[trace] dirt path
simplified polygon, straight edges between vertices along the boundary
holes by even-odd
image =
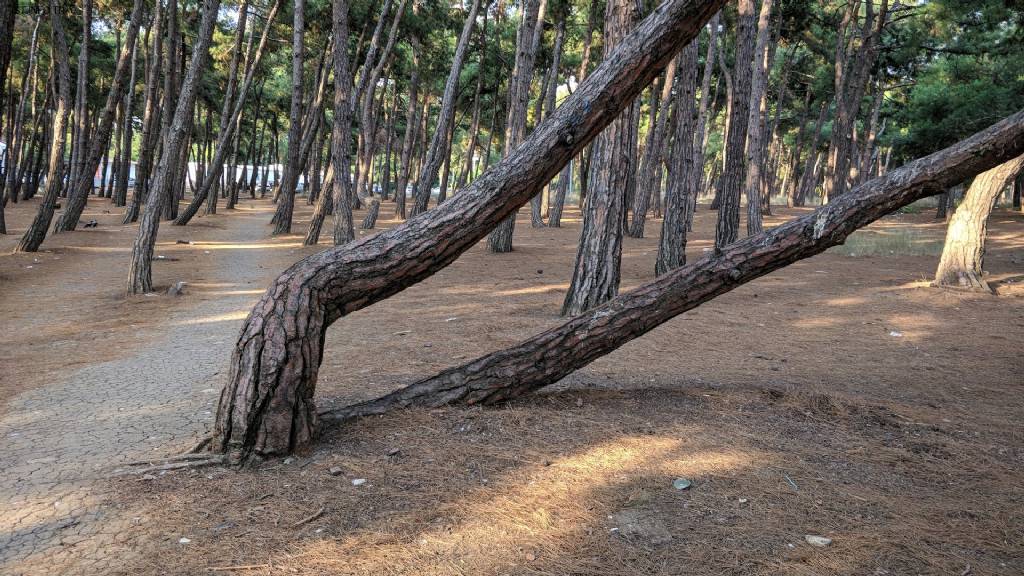
[[[91,550],[74,550],[77,542],[89,540],[92,552],[107,548],[104,558],[109,558],[110,547],[124,541],[130,530],[107,517],[102,495],[96,492],[97,480],[108,477],[115,465],[166,454],[195,442],[212,420],[220,384],[213,381],[226,366],[229,348],[244,314],[271,275],[296,256],[281,257],[268,247],[266,223],[270,212],[258,205],[221,220],[226,226],[201,235],[208,238],[180,248],[212,258],[204,264],[213,272],[211,280],[189,288],[200,297],[149,296],[172,306],[159,326],[145,327],[134,335],[141,346],[120,358],[87,365],[48,385],[32,389],[13,398],[0,418],[0,435],[4,440],[4,450],[0,454],[0,491],[7,495],[0,507],[0,566],[40,553],[88,555]],[[75,284],[74,277],[51,279],[61,285]],[[182,229],[169,229],[167,235],[182,236]],[[289,244],[278,242],[270,247],[287,248]]]

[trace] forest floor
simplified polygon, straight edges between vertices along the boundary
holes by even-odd
[[[123,291],[133,231],[105,201],[92,201],[82,221],[97,220],[98,227],[49,238],[38,255],[9,254],[37,206],[33,201],[6,208],[10,235],[0,238],[0,439],[0,573],[5,574],[1019,574],[1024,573],[1024,243],[1024,215],[999,209],[990,220],[987,266],[996,296],[929,289],[945,226],[928,212],[896,214],[857,234],[846,244],[760,279],[679,317],[544,391],[502,407],[405,411],[325,430],[313,453],[241,471],[211,468],[146,476],[116,475],[127,463],[182,452],[207,432],[239,324],[269,281],[287,265],[320,248],[301,247],[301,235],[269,238],[270,202],[242,200],[238,210],[198,219],[186,228],[162,225],[153,276],[160,293],[126,300]],[[556,324],[579,234],[578,212],[570,211],[562,229],[531,229],[526,211],[517,222],[514,253],[493,256],[480,244],[438,274],[390,299],[342,319],[329,330],[318,392],[321,407],[368,399],[483,353],[502,348]],[[623,291],[652,278],[660,221],[652,221],[650,238],[624,242]],[[710,249],[715,213],[700,209],[688,249],[691,259]],[[300,199],[294,231],[304,233],[310,210]],[[776,208],[769,225],[808,211]],[[178,280],[190,283],[181,297],[163,293]],[[826,547],[810,546],[807,534],[831,538]],[[384,205],[380,225],[390,227],[391,204]],[[672,487],[678,477],[693,481],[686,491]]]

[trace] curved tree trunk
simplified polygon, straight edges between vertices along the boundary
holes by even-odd
[[[489,405],[521,396],[555,382],[669,320],[746,283],[844,242],[852,232],[899,209],[1024,152],[1024,111],[1019,113],[956,145],[908,164],[884,176],[856,187],[839,200],[771,230],[750,236],[622,295],[605,304],[508,349],[489,354],[420,381],[375,400],[321,413],[323,421],[336,422],[413,406],[430,407],[456,403]]]
[[[382,300],[426,278],[447,266],[526,202],[610,122],[647,86],[681,47],[692,40],[725,0],[667,0],[619,45],[563,105],[506,158],[438,208],[391,229],[350,244],[314,254],[293,265],[274,282],[246,320],[233,354],[228,382],[221,393],[211,450],[228,453],[234,462],[308,448],[316,432],[316,411],[313,398],[326,328],[342,316]]]
[[[934,285],[969,290],[992,292],[991,288],[983,278],[983,268],[987,220],[999,196],[1024,168],[1024,155],[994,168],[976,177],[949,222],[942,254],[935,274]]]

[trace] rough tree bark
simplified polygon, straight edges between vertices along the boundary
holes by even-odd
[[[584,207],[582,228],[571,281],[561,311],[561,315],[577,315],[614,297],[618,292],[619,284],[623,229],[626,217],[626,190],[628,186],[629,171],[620,168],[630,166],[631,138],[637,122],[632,101],[626,111],[597,137],[592,147],[592,173],[588,200]],[[604,38],[606,52],[613,50],[633,27],[640,13],[641,5],[635,0],[609,0],[606,8]]]
[[[987,220],[998,197],[1024,169],[1024,156],[1013,159],[981,174],[976,177],[949,222],[944,246],[934,279],[934,285],[976,291],[993,292],[983,277],[983,269]]]
[[[51,55],[57,81],[56,100],[56,107],[46,180],[46,188],[35,218],[21,239],[16,251],[21,252],[36,252],[44,239],[51,222],[56,202],[62,186],[61,178],[64,168],[64,151],[71,104],[71,77],[67,43],[63,21],[63,14],[59,0],[50,0]]]
[[[518,28],[517,39],[516,59],[508,91],[508,112],[505,130],[505,143],[503,156],[507,157],[525,138],[529,94],[535,61],[536,45],[533,40],[536,35],[535,30],[541,26],[540,17],[541,4],[547,0],[524,0],[522,20]],[[511,252],[516,213],[511,213],[488,237],[488,247],[491,252],[498,253]]]
[[[12,0],[6,0],[0,4],[0,110],[4,109],[4,103],[6,96],[6,83],[2,80],[6,78],[11,57],[15,20],[18,3]],[[6,234],[6,228],[2,195],[0,193],[0,234]]]
[[[735,241],[738,237],[740,196],[745,178],[745,149],[749,118],[751,78],[746,71],[750,69],[754,51],[755,35],[755,17],[753,0],[739,0],[736,39],[735,63],[730,96],[730,108],[726,141],[725,166],[721,179],[721,189],[719,211],[717,220],[715,244],[716,248],[721,248]]]
[[[209,47],[221,0],[203,0],[202,18],[192,56],[174,112],[173,120],[164,145],[164,149],[149,196],[146,200],[146,209],[140,223],[138,235],[133,245],[127,285],[128,294],[146,293],[152,290],[151,262],[159,226],[162,204],[166,199],[165,188],[169,183],[189,128],[200,79],[209,59]]]
[[[643,238],[647,214],[652,196],[660,195],[660,173],[663,168],[663,157],[669,120],[676,66],[671,62],[666,70],[660,95],[652,99],[650,128],[639,176],[639,187],[632,206],[632,218],[628,232],[629,237]]]
[[[417,94],[419,82],[419,45],[414,39],[411,43],[413,67],[410,77],[408,90],[406,114],[406,123],[400,158],[400,169],[396,184],[395,207],[395,217],[404,220],[406,216],[407,189],[411,171],[412,154],[414,149],[417,129],[419,122],[418,117]]]
[[[331,167],[335,175],[332,186],[334,223],[333,238],[335,246],[344,245],[354,238],[351,201],[353,196],[350,189],[349,167],[351,163],[351,118],[352,78],[348,56],[348,0],[332,0],[332,27],[335,40],[332,47],[334,75],[334,90],[333,103],[335,116],[333,121],[331,151]]]
[[[118,103],[122,100],[130,74],[132,51],[137,40],[143,12],[144,4],[143,0],[135,0],[128,27],[126,42],[118,58],[113,80],[104,107],[99,115],[97,125],[88,143],[88,147],[81,150],[77,181],[71,182],[66,209],[54,227],[54,232],[71,231],[76,228],[94,183],[94,175],[104,154],[108,147],[115,119],[115,113]]]
[[[746,153],[746,171],[744,185],[747,201],[747,235],[759,234],[763,230],[761,203],[762,169],[762,150],[767,109],[767,85],[771,64],[768,58],[768,43],[770,32],[770,20],[773,0],[762,0],[758,22],[756,42],[753,58],[750,68],[750,107],[749,111]]]
[[[275,215],[274,235],[289,234],[291,229],[294,200],[300,169],[300,141],[302,136],[303,106],[303,73],[304,33],[305,25],[304,18],[305,0],[295,0],[293,4],[294,17],[293,22],[291,104],[290,106],[287,157],[283,180],[280,185],[280,195],[279,202]]]
[[[210,450],[227,454],[233,463],[308,448],[316,432],[316,410],[313,398],[326,328],[342,316],[382,300],[426,278],[447,266],[526,202],[610,122],[647,86],[681,47],[692,40],[725,0],[666,0],[617,47],[551,118],[541,124],[522,145],[439,208],[391,229],[344,246],[326,250],[294,264],[274,282],[246,320],[233,353],[228,382],[221,394]]]
[[[82,170],[82,156],[88,141],[89,122],[88,117],[89,68],[91,35],[92,11],[93,4],[92,0],[83,0],[81,4],[82,24],[82,33],[79,52],[74,115],[74,127],[72,133],[72,138],[70,172],[62,196],[67,196],[70,200],[74,200],[74,186],[79,174]],[[63,218],[60,218],[54,232],[60,232]]]
[[[547,386],[677,316],[753,280],[844,242],[852,232],[914,201],[937,194],[949,186],[1024,153],[1024,111],[1014,115],[956,145],[916,161],[853,189],[840,199],[811,213],[765,232],[741,240],[644,285],[605,304],[508,349],[489,354],[403,388],[378,399],[321,413],[324,422],[338,422],[412,406],[431,407],[454,403],[486,405],[505,401]]]
[[[428,151],[415,188],[416,196],[410,215],[415,216],[427,209],[433,183],[444,158],[449,155],[449,144],[448,137],[455,110],[459,78],[468,48],[481,0],[470,0],[470,8],[456,47],[455,53],[446,83],[435,129]]]
[[[692,172],[696,169],[694,153],[695,96],[699,47],[696,41],[690,43],[681,53],[677,76],[676,107],[673,144],[670,154],[669,169],[670,175],[665,200],[664,214],[655,269],[657,275],[662,275],[685,264],[686,231],[687,216],[691,206],[690,197],[697,192],[693,187]]]

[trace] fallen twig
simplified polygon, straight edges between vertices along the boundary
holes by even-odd
[[[318,511],[311,515],[291,525],[293,529],[303,525],[313,521],[317,519],[323,515],[325,511],[325,507],[321,507]]]
[[[270,568],[271,564],[254,564],[250,565],[217,566],[207,568],[208,570],[214,572],[218,572],[239,571],[261,569],[266,568]]]

